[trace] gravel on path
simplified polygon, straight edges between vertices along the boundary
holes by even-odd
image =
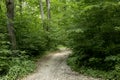
[[[67,66],[66,60],[69,55],[71,52],[70,50],[64,50],[54,53],[48,55],[44,57],[38,61],[38,66],[37,70],[33,73],[22,79],[20,80],[98,80],[100,79],[96,79],[91,77],[85,76],[76,72],[72,71],[68,65]]]

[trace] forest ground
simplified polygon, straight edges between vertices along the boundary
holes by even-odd
[[[52,53],[47,55],[43,57],[39,60],[38,59],[37,66],[37,70],[33,73],[27,76],[22,79],[19,80],[98,80],[100,79],[96,79],[91,77],[85,76],[76,72],[72,71],[68,65],[67,66],[66,60],[69,55],[71,52],[70,50],[62,49],[61,50],[56,52],[52,52]]]

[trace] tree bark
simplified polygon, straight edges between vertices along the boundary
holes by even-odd
[[[47,15],[48,21],[51,17],[50,10],[50,0],[46,0],[47,11]]]
[[[42,0],[40,0],[40,9],[41,17],[42,21],[43,29],[45,29],[44,26],[44,12],[43,7]]]
[[[51,15],[50,10],[50,0],[46,0],[47,12],[47,26],[46,30],[49,31],[49,26],[48,26],[50,22]]]
[[[14,0],[6,0],[7,16],[7,19],[8,17],[7,22],[8,33],[10,40],[11,44],[11,48],[12,50],[16,50],[17,47],[16,42],[15,32],[13,31],[15,31],[14,28],[14,22],[13,24],[14,18]]]

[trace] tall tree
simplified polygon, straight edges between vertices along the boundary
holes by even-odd
[[[42,0],[40,0],[40,8],[41,16],[43,27],[44,29],[44,13]]]
[[[13,24],[14,18],[14,0],[6,0],[7,16],[7,19],[8,17],[7,22],[8,33],[11,43],[11,49],[15,50],[17,48],[16,41],[15,33],[14,30],[15,32],[14,27],[14,22]]]
[[[48,21],[51,17],[50,10],[50,0],[46,0],[47,11],[47,15]]]
[[[47,20],[48,18],[47,26],[46,30],[49,31],[49,25],[48,27],[51,16],[50,11],[50,0],[46,0],[47,12]]]

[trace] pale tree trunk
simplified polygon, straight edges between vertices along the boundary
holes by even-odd
[[[47,15],[48,21],[51,17],[50,10],[50,0],[46,0],[47,10]]]
[[[42,0],[40,0],[40,7],[41,17],[42,21],[43,29],[45,29],[44,26],[44,13]]]
[[[50,9],[50,0],[46,0],[47,12],[47,20],[48,18],[47,26],[46,30],[49,31],[49,25],[51,16]]]
[[[16,43],[16,39],[14,31],[14,25],[13,21],[14,17],[14,0],[6,0],[7,16],[8,17],[7,22],[8,33],[10,40],[11,44],[11,48],[12,50],[16,50],[17,46]]]
[[[46,27],[47,37],[46,35],[48,49],[50,49],[50,41],[51,43],[50,39],[51,40],[49,37],[50,32],[49,34],[50,28],[50,20],[51,16],[50,11],[50,0],[46,0],[47,13],[47,20]]]

